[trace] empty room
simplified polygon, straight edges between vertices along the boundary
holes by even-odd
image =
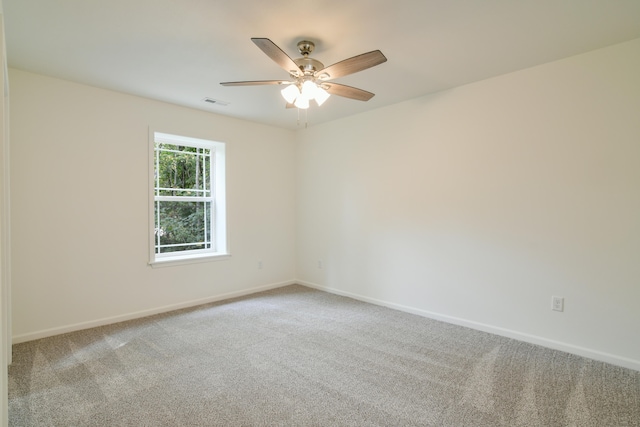
[[[0,0],[3,96],[0,132],[0,426],[640,426],[640,2],[636,0],[490,0],[308,1],[134,0]]]

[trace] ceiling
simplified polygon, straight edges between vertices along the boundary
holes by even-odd
[[[296,43],[305,38],[317,44],[313,57],[327,65],[379,48],[388,59],[386,63],[334,81],[374,92],[376,97],[366,102],[332,96],[322,107],[312,106],[305,117],[310,126],[391,104],[640,37],[640,0],[630,0],[267,0],[1,0],[4,14],[8,62],[11,67],[235,117],[292,129],[304,126],[305,114],[301,111],[302,123],[297,124],[298,109],[285,109],[279,86],[222,87],[222,81],[284,79],[289,76],[250,41],[251,37],[268,37],[293,58],[298,57]],[[227,106],[205,103],[206,97],[228,102]]]

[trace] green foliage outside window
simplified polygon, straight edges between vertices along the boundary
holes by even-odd
[[[156,185],[155,218],[155,235],[156,253],[161,253],[211,248],[211,183],[210,178],[211,150],[202,148],[162,143],[156,143],[155,181]],[[183,201],[173,197],[190,198]],[[172,200],[162,200],[167,196]],[[203,200],[193,200],[198,197]]]

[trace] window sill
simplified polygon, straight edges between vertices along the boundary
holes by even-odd
[[[183,256],[168,257],[159,259],[149,262],[149,265],[154,268],[182,265],[215,261],[219,261],[231,258],[231,254],[227,253],[217,253],[213,254],[207,254]]]

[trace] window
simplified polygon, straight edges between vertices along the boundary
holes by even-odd
[[[225,198],[225,147],[224,143],[154,132],[151,135],[153,149],[152,186],[153,219],[151,230],[151,264],[172,261],[185,261],[198,260],[227,254],[226,239]]]

